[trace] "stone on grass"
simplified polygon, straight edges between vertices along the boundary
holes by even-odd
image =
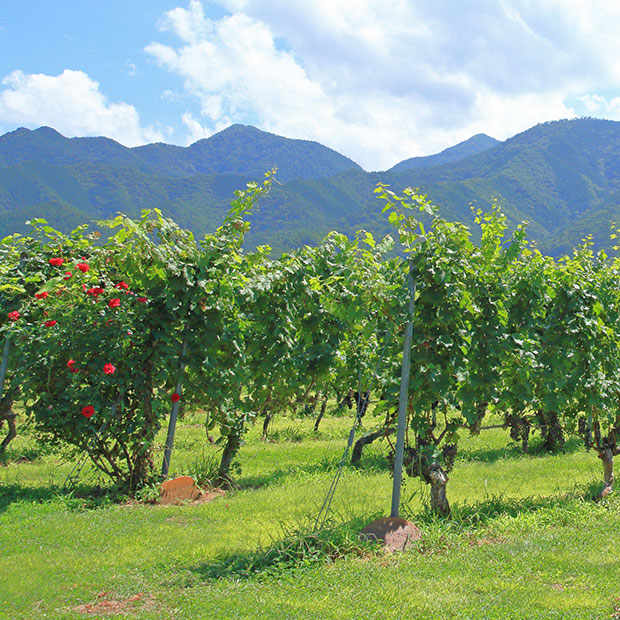
[[[366,540],[376,540],[382,542],[385,551],[390,552],[406,550],[412,542],[421,539],[421,532],[417,526],[411,522],[401,518],[385,517],[374,521],[361,530],[360,536]]]
[[[187,476],[184,476],[165,481],[161,486],[160,491],[160,504],[164,505],[181,504],[187,501],[195,501],[200,495],[200,491],[191,477]]]

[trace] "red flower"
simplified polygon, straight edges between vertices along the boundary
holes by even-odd
[[[91,405],[82,408],[82,415],[87,418],[89,418],[93,416],[95,412],[94,407]]]
[[[95,298],[100,294],[104,293],[104,289],[100,287],[92,287],[88,289],[84,289],[87,294],[87,295],[91,295]]]
[[[114,374],[116,369],[115,366],[110,363],[106,363],[104,366],[103,372],[108,375],[110,375]]]
[[[137,300],[138,302],[145,303],[148,301],[147,298],[143,297],[139,297]]]
[[[49,259],[49,264],[53,266],[61,266],[64,262],[63,258],[58,257],[54,257]]]
[[[88,264],[84,263],[79,263],[78,262],[77,267],[81,272],[86,273],[90,268]]]
[[[13,311],[9,313],[8,314],[8,318],[13,322],[17,321],[21,315],[20,314],[18,311]]]
[[[35,293],[35,298],[38,299],[44,299],[48,297],[49,293],[44,291],[44,292],[39,293]]]
[[[76,373],[79,372],[79,369],[75,368],[74,366],[76,363],[76,361],[72,359],[67,362],[67,366],[72,373]]]
[[[108,302],[108,306],[111,308],[119,307],[120,305],[120,299],[118,298],[113,298]]]
[[[71,278],[72,276],[72,272],[66,272],[63,277],[64,280],[67,280]]]
[[[179,401],[181,397],[179,393],[175,392],[171,395],[171,400],[174,404],[175,403]]]
[[[54,326],[57,322],[57,320],[47,320],[49,321],[45,321],[45,326],[48,327]]]
[[[115,286],[117,289],[126,290],[129,288],[128,284],[123,281],[120,282],[115,285]]]

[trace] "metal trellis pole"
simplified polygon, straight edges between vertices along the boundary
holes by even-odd
[[[415,282],[411,262],[409,266],[408,283],[410,297],[408,311],[409,318],[405,333],[403,349],[403,361],[402,365],[397,434],[395,453],[391,510],[391,518],[398,518],[400,501],[405,434],[407,419],[407,407],[409,383],[411,350],[413,330],[413,320],[415,289]]]
[[[162,466],[161,475],[165,478],[168,474],[175,432],[177,418],[181,400],[180,399],[173,403],[171,411],[165,448]],[[183,374],[186,364],[185,357],[187,353],[188,344],[186,339],[183,343],[181,357],[180,368],[175,389],[175,393],[180,394],[182,389]]]
[[[8,366],[9,357],[11,341],[9,336],[6,336],[4,343],[3,353],[2,360],[0,367],[0,397],[4,396],[4,385],[6,377]]]

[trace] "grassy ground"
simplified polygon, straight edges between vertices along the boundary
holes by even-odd
[[[227,619],[475,619],[620,618],[619,597],[620,502],[613,497],[598,503],[589,499],[602,478],[600,460],[571,441],[563,454],[524,456],[503,430],[488,431],[479,439],[465,438],[447,489],[455,512],[449,521],[437,521],[423,510],[428,490],[415,479],[405,482],[403,512],[420,526],[425,536],[410,552],[386,557],[358,542],[353,530],[389,511],[391,481],[385,460],[386,444],[373,446],[363,458],[361,469],[347,465],[333,503],[330,527],[344,522],[327,537],[336,542],[331,548],[294,532],[308,532],[332,479],[346,440],[350,419],[327,418],[318,437],[311,432],[312,420],[277,419],[270,442],[261,441],[258,427],[249,432],[241,452],[237,489],[207,502],[168,507],[136,502],[117,503],[104,494],[95,495],[97,480],[86,467],[77,488],[66,490],[62,486],[76,459],[60,451],[42,450],[30,436],[14,441],[0,473],[0,618],[25,619],[52,618]],[[183,419],[176,439],[172,470],[206,476],[215,455],[197,415]],[[284,557],[273,550],[283,538],[287,549],[301,550]]]

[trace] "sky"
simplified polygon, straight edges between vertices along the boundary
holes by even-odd
[[[620,2],[605,0],[274,0],[6,0],[0,3],[0,134],[22,127],[52,126],[67,137],[105,135],[129,147],[158,141],[185,146],[238,122],[287,137],[315,140],[355,160],[367,170],[383,170],[408,157],[433,154],[481,132],[502,140],[543,121],[588,116],[620,120]]]

